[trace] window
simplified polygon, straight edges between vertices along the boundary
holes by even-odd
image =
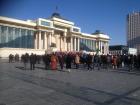
[[[0,45],[1,43],[1,25],[0,27]]]
[[[7,40],[7,27],[5,26],[1,26],[1,34],[0,32],[1,40],[0,47],[7,47],[6,38]]]
[[[34,31],[30,30],[27,30],[27,41],[28,39],[27,44],[27,48],[33,48],[34,40]]]
[[[41,21],[41,25],[46,26],[50,26],[50,22],[45,21]]]
[[[77,28],[73,28],[74,33],[75,32],[79,32],[79,29]]]
[[[20,48],[21,46],[21,36],[20,38],[21,34],[21,29],[17,28],[15,28],[15,39],[14,37],[15,42],[15,46],[16,48]]]
[[[27,46],[27,34],[25,29],[21,29],[21,48],[26,48]]]
[[[8,27],[8,44],[7,42],[8,46],[6,47],[15,47],[15,40],[14,42],[15,34],[15,28],[12,27]]]

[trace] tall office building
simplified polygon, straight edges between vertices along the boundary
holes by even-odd
[[[127,15],[127,43],[128,47],[135,48],[136,48],[139,54],[140,54],[140,12],[134,12]]]

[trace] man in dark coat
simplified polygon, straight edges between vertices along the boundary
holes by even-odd
[[[64,59],[63,55],[58,55],[59,65],[60,63],[61,70],[63,70],[64,64]]]
[[[24,69],[26,70],[27,69],[27,65],[29,58],[29,54],[27,53],[24,55],[22,55],[22,60],[24,64]]]
[[[43,57],[43,61],[45,65],[45,70],[49,69],[50,65],[50,56],[47,54],[46,53]]]
[[[66,57],[66,70],[67,68],[69,72],[70,72],[72,60],[72,57],[69,53]]]
[[[35,69],[36,57],[33,53],[30,55],[30,69],[33,70]]]
[[[87,58],[86,62],[87,61],[88,70],[91,69],[92,71],[91,63],[92,65],[92,56],[89,54],[88,53],[86,60]]]

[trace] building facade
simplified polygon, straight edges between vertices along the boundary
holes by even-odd
[[[130,48],[136,48],[139,54],[140,52],[140,12],[134,12],[132,13],[127,15],[127,46]]]
[[[99,32],[97,33],[92,34],[82,33],[80,28],[76,26],[75,26],[74,22],[72,22],[61,17],[59,13],[53,13],[51,17],[52,18],[47,19],[41,18],[36,19],[38,20],[29,20],[25,21],[11,18],[5,17],[0,16],[0,48],[17,48],[43,50],[41,51],[48,50],[51,48],[54,48],[56,52],[57,51],[78,51],[85,50],[91,52],[95,52],[97,49],[101,52],[99,53],[105,54],[109,53],[109,40],[110,40],[109,36]]]
[[[124,45],[113,45],[109,46],[109,54],[114,55],[127,55],[128,53],[128,47]]]

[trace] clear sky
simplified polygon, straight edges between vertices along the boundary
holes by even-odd
[[[111,45],[120,44],[126,44],[126,15],[129,13],[140,11],[140,0],[0,0],[0,16],[5,16],[13,18],[22,19],[24,20],[29,19],[36,19],[40,17],[43,18],[49,18],[54,11],[55,13],[55,9],[57,5],[58,7],[58,11],[61,15],[63,17],[75,23],[75,25],[81,28],[82,32],[87,33],[92,33],[96,31],[94,30],[100,30],[104,33],[109,35],[111,38],[110,43]]]

